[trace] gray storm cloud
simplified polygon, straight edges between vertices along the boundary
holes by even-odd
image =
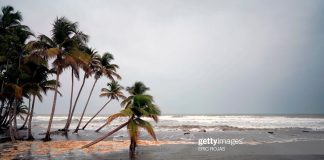
[[[91,36],[89,46],[96,48],[101,53],[108,51],[114,54],[117,63],[120,67],[120,73],[123,77],[121,84],[129,86],[139,79],[151,88],[150,92],[162,109],[163,113],[194,114],[249,113],[324,113],[324,30],[324,2],[319,0],[275,0],[209,1],[205,0],[201,1],[174,0],[164,1],[151,0],[143,1],[28,1],[12,1],[6,0],[1,2],[1,6],[9,4],[23,13],[24,21],[36,34],[43,33],[49,35],[52,23],[57,16],[65,16],[72,21],[78,21],[82,30]],[[68,109],[70,78],[68,69],[62,78],[64,97],[59,98],[57,113],[66,113]],[[107,79],[101,79],[94,92],[93,98],[90,103],[89,114],[94,112],[107,100],[98,96],[101,88],[107,83]],[[48,94],[43,103],[37,106],[36,112],[40,114],[47,114],[52,100],[52,94]],[[116,112],[121,108],[115,103],[107,108],[107,113]],[[85,102],[80,101],[76,112],[81,112]],[[93,80],[88,80],[85,90],[89,91]],[[80,100],[85,100],[88,93],[84,92]]]

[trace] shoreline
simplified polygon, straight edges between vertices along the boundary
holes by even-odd
[[[140,140],[139,145],[136,151],[136,158],[139,159],[211,159],[219,158],[228,159],[290,159],[308,159],[312,160],[324,158],[324,148],[323,150],[324,141],[313,141],[278,143],[269,143],[252,145],[248,144],[242,144],[233,147],[226,145],[226,151],[218,151],[214,150],[204,151],[198,149],[199,146],[195,142],[177,141],[159,141],[157,142],[144,140]],[[59,140],[55,140],[47,142],[37,140],[35,141],[20,141],[16,144],[7,143],[1,145],[8,148],[1,148],[1,156],[3,160],[12,159],[31,159],[35,158],[44,159],[81,159],[128,159],[128,148],[129,142],[128,140],[120,141],[103,141],[86,149],[80,149],[81,146],[90,142],[91,141]]]
[[[2,159],[31,158],[51,156],[52,157],[58,157],[66,155],[66,154],[78,152],[79,156],[85,156],[88,154],[107,154],[117,152],[121,152],[123,151],[128,152],[128,149],[130,142],[129,140],[117,141],[112,141],[110,140],[106,141],[102,141],[94,145],[89,147],[90,148],[81,149],[82,146],[91,142],[91,141],[62,140],[54,140],[46,142],[39,140],[32,141],[18,141],[14,144],[10,142],[8,142],[1,144],[0,153]],[[191,144],[195,144],[193,142],[179,141],[158,141],[138,140],[138,146],[141,147],[157,146],[166,145]]]
[[[137,159],[184,159],[188,160],[193,159],[270,159],[308,159],[313,160],[320,159],[324,159],[324,131],[307,130],[303,128],[267,129],[247,129],[243,130],[234,128],[221,130],[213,130],[207,127],[199,128],[193,128],[180,126],[172,128],[162,128],[157,127],[156,133],[158,142],[153,141],[146,132],[141,132],[139,139],[140,143],[136,150],[136,155]],[[57,131],[60,126],[56,126],[52,129],[53,133],[51,135],[52,141],[48,142],[41,141],[45,129],[39,125],[35,124],[32,131],[35,141],[21,141],[15,145],[10,142],[0,143],[0,155],[2,159],[129,159],[128,155],[129,139],[127,129],[122,129],[104,140],[87,149],[80,149],[80,147],[101,136],[117,126],[115,124],[108,126],[98,133],[93,130],[80,130],[78,134],[74,134],[72,129],[66,136]],[[223,144],[215,146],[208,144],[202,146],[198,146],[199,140],[207,138],[218,139],[242,139],[243,144],[239,144],[234,146]],[[19,132],[22,137],[26,138],[26,130],[20,130]],[[204,147],[208,148],[213,147],[213,151],[200,148],[198,147]],[[296,156],[301,154],[303,158]],[[73,127],[76,124],[72,123]]]
[[[318,131],[303,132],[303,130],[297,129],[273,130],[270,134],[268,130],[223,131],[211,132],[188,131],[179,129],[166,132],[158,132],[158,142],[152,140],[144,134],[140,136],[139,145],[136,150],[135,159],[173,159],[177,160],[184,159],[188,160],[195,159],[254,159],[304,159],[315,160],[324,158],[324,132]],[[44,135],[39,134],[43,130],[35,128],[34,133],[35,141],[19,141],[16,145],[10,142],[0,143],[0,156],[4,159],[98,159],[129,159],[128,155],[129,140],[126,132],[121,131],[94,145],[86,149],[79,149],[84,145],[102,135],[105,132],[97,133],[91,130],[82,130],[77,134],[69,133],[67,137],[59,134],[54,134],[50,137],[54,140],[47,142],[40,141]],[[219,144],[215,146],[211,144],[198,145],[199,140],[207,138],[232,139],[243,139],[243,144],[238,144],[233,146],[224,144]],[[226,149],[223,150],[217,150],[222,147]],[[22,136],[25,132],[24,130],[21,134]]]

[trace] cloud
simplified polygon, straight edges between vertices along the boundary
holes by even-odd
[[[320,97],[324,94],[324,65],[321,61],[324,57],[324,49],[323,45],[324,35],[322,29],[324,25],[323,2],[314,0],[306,1],[184,1],[169,1],[96,1],[92,2],[80,1],[51,1],[29,2],[5,1],[6,4],[11,4],[23,13],[25,21],[36,33],[49,33],[52,23],[56,16],[65,16],[74,21],[78,21],[82,30],[91,36],[89,45],[102,53],[108,51],[113,53],[120,68],[120,72],[123,77],[122,84],[128,86],[132,85],[134,81],[141,80],[151,88],[151,93],[165,113],[207,113],[212,114],[227,113],[323,113],[324,100]],[[105,100],[98,97],[100,90],[108,80],[101,79],[96,89],[89,112],[95,112]],[[59,102],[58,112],[62,113],[67,111],[69,95],[65,95]],[[69,73],[62,77],[64,93],[69,93]],[[41,105],[45,107],[39,109],[39,113],[49,113],[45,106],[50,106],[51,96]],[[108,111],[112,112],[119,110],[116,103]],[[80,106],[76,112],[80,112],[84,102],[80,102]],[[86,99],[87,94],[85,92],[80,99]],[[91,80],[87,85],[87,91],[91,85]]]

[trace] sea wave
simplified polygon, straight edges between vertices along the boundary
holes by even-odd
[[[153,123],[154,126],[160,128],[168,128],[191,129],[202,129],[225,130],[235,130],[258,129],[271,129],[294,128],[307,128],[307,129],[324,131],[324,117],[318,116],[295,116],[297,115],[289,116],[277,116],[255,115],[217,115],[213,116],[207,115],[167,115],[159,116],[160,120],[157,124]],[[99,127],[106,121],[107,117],[105,116],[99,116],[94,118],[90,126]],[[47,123],[49,119],[49,116],[36,116],[32,119],[40,123]],[[65,122],[67,118],[66,116],[54,116],[54,121],[59,122]],[[111,125],[117,125],[125,121],[128,118],[120,118],[113,121]],[[83,123],[87,122],[92,116],[85,116],[83,119]],[[79,117],[74,117],[72,122],[79,122]],[[145,118],[147,120],[153,122],[151,119]]]

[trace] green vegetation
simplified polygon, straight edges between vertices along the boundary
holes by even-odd
[[[139,134],[139,127],[143,128],[151,135],[154,140],[156,140],[156,136],[152,126],[150,123],[141,118],[146,117],[152,118],[156,122],[158,122],[158,115],[160,115],[160,111],[158,107],[153,103],[153,99],[151,95],[145,94],[145,92],[150,89],[141,82],[136,82],[132,87],[128,87],[127,90],[129,92],[130,96],[124,100],[121,104],[124,109],[118,113],[112,115],[108,117],[107,122],[110,123],[115,119],[119,117],[128,117],[129,119],[118,127],[112,131],[108,133],[81,148],[86,148],[103,140],[107,137],[111,135],[124,127],[128,126],[127,127],[131,143],[130,144],[130,153],[131,157],[135,152],[135,149],[137,145],[137,142]]]
[[[142,82],[137,82],[131,87],[126,88],[130,96],[126,98],[123,93],[123,87],[119,85],[116,80],[120,80],[121,76],[117,73],[118,65],[111,63],[114,59],[113,55],[107,52],[101,55],[87,45],[89,39],[88,35],[79,30],[78,23],[69,21],[67,18],[63,17],[58,18],[54,21],[51,32],[51,36],[43,35],[34,35],[28,27],[22,24],[22,16],[20,12],[16,11],[10,6],[2,7],[0,18],[0,109],[0,132],[9,132],[12,142],[16,142],[16,139],[21,139],[17,124],[17,118],[22,118],[24,122],[20,129],[25,129],[27,124],[27,140],[33,140],[32,129],[32,120],[35,109],[35,101],[42,101],[44,95],[49,91],[54,92],[49,121],[46,133],[44,139],[46,141],[50,140],[53,119],[55,112],[58,95],[65,96],[59,92],[60,82],[60,77],[64,71],[71,71],[71,88],[69,110],[65,127],[59,130],[67,135],[81,93],[84,92],[83,88],[86,80],[93,76],[95,80],[89,93],[78,124],[74,132],[78,132],[98,79],[104,77],[108,79],[107,88],[102,88],[100,96],[107,98],[107,101],[99,110],[82,128],[83,129],[113,100],[117,100],[122,99],[121,105],[123,109],[120,113],[114,114],[109,117],[105,126],[118,117],[129,117],[128,121],[120,125],[119,127],[84,147],[87,147],[102,140],[122,128],[127,126],[131,141],[130,148],[130,152],[134,153],[137,142],[139,132],[138,127],[143,128],[156,140],[154,131],[150,123],[142,119],[142,117],[150,117],[157,122],[160,111],[157,106],[153,103],[153,97],[145,93],[149,88],[145,86]],[[84,74],[77,96],[73,98],[75,79],[79,80],[80,70],[83,70]]]

